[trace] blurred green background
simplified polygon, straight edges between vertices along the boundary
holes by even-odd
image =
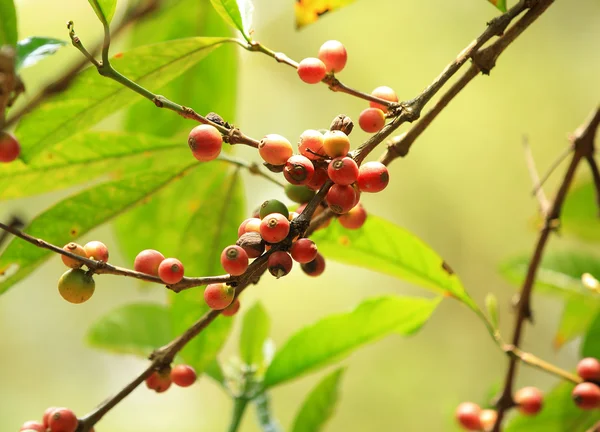
[[[362,196],[367,209],[413,231],[449,262],[478,303],[491,291],[500,298],[502,331],[508,336],[513,329],[509,303],[515,289],[499,277],[497,267],[504,258],[533,248],[536,208],[521,146],[523,135],[528,135],[540,171],[544,171],[567,145],[567,137],[600,101],[600,3],[596,0],[557,2],[503,54],[490,77],[477,77],[416,142],[409,156],[391,164],[391,184],[383,194]],[[107,354],[87,347],[82,339],[90,324],[116,306],[140,300],[165,301],[163,288],[142,289],[136,281],[108,276],[99,277],[93,301],[77,306],[66,303],[56,294],[56,281],[64,269],[56,256],[0,299],[0,431],[16,431],[25,420],[39,418],[47,406],[67,406],[82,415],[121,387],[147,364],[144,360]],[[406,339],[393,336],[361,350],[343,363],[349,367],[342,385],[342,399],[327,431],[429,431],[454,430],[452,414],[459,401],[482,401],[504,376],[506,361],[475,316],[457,302],[445,301],[419,335]],[[498,11],[484,0],[432,1],[361,0],[298,32],[294,28],[293,1],[255,0],[255,39],[297,60],[314,55],[324,40],[341,39],[350,54],[348,64],[339,79],[366,92],[379,85],[393,86],[401,100],[414,97],[475,37]],[[253,138],[277,132],[294,141],[305,128],[326,128],[334,116],[342,112],[356,119],[366,103],[319,86],[308,86],[299,81],[294,71],[262,55],[240,52],[236,125]],[[312,280],[297,270],[281,281],[265,278],[243,296],[247,306],[260,297],[272,316],[274,341],[279,345],[300,327],[330,313],[350,309],[362,299],[381,293],[428,295],[421,290],[385,276],[328,262],[325,276]],[[102,432],[224,431],[232,408],[227,396],[205,377],[192,389],[175,388],[161,395],[140,388],[112,411],[95,429]],[[20,38],[33,35],[67,38],[66,20],[75,20],[82,41],[96,41],[102,29],[85,0],[18,0]],[[577,358],[577,342],[555,352],[551,346],[563,305],[553,298],[534,297],[536,324],[526,330],[524,347],[565,368],[573,368]],[[287,429],[302,400],[322,374],[316,374],[275,389],[272,394],[273,411]],[[30,93],[80,56],[74,48],[68,47],[23,74]],[[1,203],[0,220],[15,212],[29,219],[66,194],[62,192]],[[282,192],[261,179],[246,177],[248,210],[268,198],[282,198]],[[110,226],[103,226],[80,239],[82,244],[96,238],[111,248],[111,262],[126,266]],[[557,380],[540,372],[523,367],[517,383],[549,389]],[[219,358],[226,360],[237,353],[237,329]],[[241,430],[258,431],[253,410],[248,412]],[[235,148],[237,156],[259,161],[253,150]],[[554,237],[549,249],[560,250],[570,239]],[[98,126],[112,129],[120,127],[119,115]],[[545,188],[551,196],[563,165]],[[356,145],[367,135],[356,129],[351,138]],[[175,114],[157,110],[157,119]],[[124,37],[114,48],[127,45]],[[586,178],[586,169],[581,170],[579,180]]]

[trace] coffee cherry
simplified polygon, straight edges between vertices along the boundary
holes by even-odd
[[[58,290],[63,299],[71,303],[78,304],[82,303],[90,299],[94,293],[95,289],[95,280],[83,270],[79,269],[70,269],[61,276],[58,282]]]
[[[246,253],[249,258],[256,258],[260,256],[264,252],[265,248],[265,244],[263,240],[258,232],[249,232],[243,234],[236,243],[236,245],[241,247]]]
[[[83,247],[87,257],[99,261],[108,262],[109,254],[108,248],[104,243],[97,241],[93,241],[86,243]]]
[[[371,133],[375,133],[382,129],[385,124],[385,114],[381,109],[377,108],[368,108],[363,110],[359,116],[359,125],[364,132]]]
[[[297,71],[298,75],[302,81],[310,84],[314,84],[318,83],[324,79],[327,72],[325,64],[320,59],[316,58],[305,58],[299,63]]]
[[[371,95],[390,102],[398,102],[398,98],[395,92],[392,88],[386,86],[378,87],[371,92]],[[388,107],[376,102],[370,102],[370,108],[377,108],[383,111],[384,113],[388,111]]]
[[[261,220],[268,215],[273,213],[277,213],[281,214],[287,218],[289,217],[289,211],[286,205],[280,201],[273,199],[265,201],[261,204],[260,209],[260,213],[259,213]]]
[[[238,276],[244,273],[248,267],[249,259],[247,254],[245,250],[239,246],[235,245],[226,247],[222,252],[221,257],[221,263],[225,271],[233,276]]]
[[[294,185],[303,185],[309,182],[314,173],[314,167],[311,161],[306,157],[302,155],[292,155],[287,161],[283,171],[284,176],[288,182]]]
[[[343,44],[336,40],[328,40],[320,48],[318,52],[318,58],[325,64],[327,73],[331,72],[336,73],[341,72],[345,67],[347,60],[347,52]]]
[[[374,161],[372,162],[368,162],[360,166],[357,182],[359,188],[361,192],[365,192],[374,193],[382,191],[389,184],[389,174],[386,166],[378,162]]]
[[[254,218],[250,218],[243,222],[239,229],[238,230],[238,234],[242,228],[242,226],[244,231],[242,234],[251,232],[255,232],[258,233],[260,229],[260,225],[261,221],[262,220],[257,217],[252,217]]]
[[[355,189],[350,186],[345,186],[334,184],[329,190],[325,199],[329,207],[334,213],[341,214],[347,213],[349,211],[354,207],[356,199]]]
[[[278,166],[279,165],[284,165],[289,158],[293,155],[293,149],[291,143],[284,137],[277,134],[268,134],[260,141],[258,149],[260,155],[264,161],[272,165]]]
[[[49,417],[49,428],[51,432],[75,432],[78,426],[78,420],[76,416],[73,411],[67,408],[56,408]]]
[[[28,421],[23,424],[19,430],[21,432],[46,432],[46,428],[43,424],[36,421]]]
[[[234,315],[237,313],[240,308],[240,304],[239,299],[235,299],[228,307],[222,310],[221,315],[229,317]]]
[[[315,259],[307,263],[301,264],[301,268],[307,275],[315,277],[320,275],[324,272],[325,268],[325,261],[322,255],[318,253]]]
[[[329,178],[335,183],[339,185],[349,185],[355,182],[358,178],[359,168],[355,161],[351,158],[346,156],[347,157],[342,157],[334,158],[330,163],[327,170]]]
[[[134,270],[149,275],[158,276],[158,270],[159,266],[165,258],[161,253],[155,250],[151,249],[147,249],[140,252],[136,257],[134,261]]]
[[[268,269],[271,274],[277,278],[282,277],[286,275],[291,271],[293,264],[292,258],[287,252],[281,251],[275,251],[269,256],[267,264]]]
[[[304,131],[301,135],[299,140],[298,147],[300,154],[312,160],[319,160],[323,159],[326,155],[323,147],[324,141],[324,137],[322,133],[316,130],[309,129]]]
[[[21,149],[20,145],[16,138],[12,135],[8,133],[4,132],[0,132],[0,162],[7,163],[14,161],[20,155]]]
[[[86,252],[82,246],[74,242],[71,242],[63,247],[63,250],[67,251],[76,255],[87,258]],[[83,265],[81,262],[77,260],[61,254],[61,259],[66,266],[74,269],[79,268]]]
[[[542,409],[543,403],[543,397],[542,392],[538,389],[534,387],[524,387],[516,392],[514,396],[514,400],[517,405],[520,412],[525,415],[535,415]]]
[[[57,409],[57,407],[48,407],[44,412],[42,420],[44,427],[47,428],[49,427],[49,421],[53,411]]]
[[[481,410],[480,417],[481,426],[484,432],[491,432],[497,420],[497,411],[490,409]]]
[[[312,179],[305,185],[310,189],[314,191],[318,191],[325,183],[329,179],[327,169],[320,167],[315,169]]]
[[[300,204],[309,202],[314,196],[315,192],[304,185],[299,185],[287,184],[284,189],[286,196],[291,200],[295,202]]]
[[[588,381],[593,381],[600,382],[600,361],[595,358],[589,357],[580,360],[577,366],[577,373],[583,380]]]
[[[358,229],[363,226],[367,218],[367,212],[363,206],[359,203],[350,210],[349,212],[342,215],[337,219],[343,227],[349,229]]]
[[[472,431],[477,431],[481,429],[481,425],[480,416],[481,411],[480,407],[476,404],[469,402],[462,402],[457,408],[455,415],[458,422],[464,429]]]
[[[235,293],[235,289],[231,286],[223,283],[208,284],[204,291],[204,298],[206,303],[211,309],[216,310],[221,310],[225,308],[230,305],[233,300]]]
[[[195,158],[200,161],[209,161],[215,159],[220,154],[222,146],[222,134],[212,125],[203,124],[198,126],[197,126],[191,130],[188,139],[188,144]]]
[[[347,155],[350,149],[350,142],[348,136],[343,132],[339,130],[335,130],[333,131],[327,131],[324,135],[323,149],[327,155],[333,158],[339,157]]]
[[[290,251],[292,258],[296,261],[300,263],[308,263],[312,261],[316,258],[318,252],[316,244],[312,240],[305,238],[301,238],[291,245]]]
[[[183,279],[184,273],[184,266],[178,259],[174,258],[167,258],[161,262],[158,268],[158,275],[162,281],[168,284],[175,284],[179,282]]]
[[[161,393],[166,391],[170,387],[172,382],[169,369],[161,372],[155,371],[145,380],[146,385],[149,389],[153,390],[157,393]]]
[[[177,365],[172,368],[171,373],[170,372],[172,382],[176,385],[182,387],[188,387],[194,384],[197,378],[197,375],[195,371],[191,366],[187,365]]]
[[[267,243],[279,243],[287,237],[290,229],[290,223],[286,216],[279,213],[271,213],[264,218],[261,222],[260,229],[260,235]]]
[[[593,383],[587,382],[578,384],[573,390],[572,393],[572,397],[576,405],[580,408],[584,410],[591,410],[600,408],[600,387]]]

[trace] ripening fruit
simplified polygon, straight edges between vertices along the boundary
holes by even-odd
[[[221,264],[225,271],[233,276],[238,276],[244,273],[248,267],[249,258],[245,250],[241,247],[236,245],[226,247],[222,252],[221,257]]]
[[[6,132],[0,132],[0,162],[7,163],[14,161],[20,155],[21,149],[20,145],[16,138],[12,135]]]
[[[542,409],[543,403],[543,396],[542,392],[538,389],[534,387],[524,387],[516,392],[514,396],[514,400],[517,405],[520,412],[525,415],[535,415]]]
[[[358,178],[359,168],[355,161],[351,158],[346,156],[347,157],[339,157],[334,159],[329,163],[327,171],[330,179],[335,183],[339,185],[349,185],[355,182]]]
[[[372,162],[367,162],[360,166],[357,182],[359,188],[361,192],[365,192],[374,193],[382,191],[389,184],[389,174],[386,166],[379,162],[374,161]]]
[[[51,432],[75,432],[78,426],[78,420],[76,416],[73,411],[67,408],[56,408],[49,417],[49,428]]]
[[[291,143],[283,136],[276,134],[268,134],[260,141],[258,149],[260,155],[265,162],[275,166],[284,165],[289,158],[293,155],[293,149]]]
[[[329,72],[337,73],[343,70],[347,61],[347,52],[343,44],[336,40],[328,40],[319,48],[318,57],[326,66],[326,72],[331,73]]]
[[[289,217],[289,211],[285,204],[280,201],[273,199],[265,201],[261,204],[259,213],[261,220],[268,215],[273,213],[277,213],[281,214],[287,218]]]
[[[312,160],[318,160],[323,159],[326,155],[323,146],[324,141],[324,137],[322,133],[316,130],[310,129],[304,131],[301,135],[299,140],[298,147],[300,154]]]
[[[94,260],[108,262],[109,252],[107,246],[103,243],[99,241],[93,241],[86,243],[83,247],[87,257]]]
[[[172,382],[169,370],[159,372],[155,370],[145,381],[146,385],[149,389],[153,390],[158,393],[164,392],[170,387]]]
[[[44,412],[42,420],[44,427],[47,428],[49,427],[49,420],[51,415],[53,411],[57,409],[57,407],[48,407]]]
[[[159,251],[149,249],[139,252],[134,261],[134,270],[149,275],[158,276],[158,270],[160,263],[166,259]]]
[[[293,264],[292,258],[287,252],[281,251],[275,251],[269,256],[267,264],[268,269],[271,274],[277,278],[282,277],[286,275],[291,271]]]
[[[398,102],[398,98],[395,92],[392,88],[386,86],[378,87],[371,92],[371,95],[390,102]],[[388,111],[387,106],[385,106],[376,102],[370,102],[370,108],[377,108],[383,111],[384,113]]]
[[[339,130],[335,130],[333,131],[327,131],[324,135],[323,149],[327,155],[333,158],[339,157],[347,155],[350,149],[350,142],[348,136],[343,132]]]
[[[232,316],[236,314],[240,308],[240,303],[239,299],[236,298],[228,307],[222,310],[221,315],[226,316]]]
[[[172,382],[176,385],[182,387],[188,387],[194,384],[197,378],[197,375],[195,371],[191,366],[187,365],[181,365],[181,364],[173,367],[170,374]]]
[[[329,189],[325,199],[331,211],[337,214],[343,214],[349,212],[354,207],[356,200],[356,194],[354,188],[351,186],[346,186],[335,184]]]
[[[311,240],[307,238],[301,238],[291,245],[290,251],[292,258],[296,261],[300,263],[307,263],[313,261],[316,257],[318,252],[316,244]]]
[[[497,411],[490,409],[481,410],[480,417],[481,426],[484,432],[492,432],[492,431],[497,419]]]
[[[315,277],[320,275],[324,272],[325,268],[325,261],[323,256],[318,252],[316,258],[309,263],[301,264],[302,269],[307,275]]]
[[[260,256],[264,252],[265,248],[265,244],[263,240],[258,232],[249,232],[241,235],[239,239],[237,240],[236,245],[241,247],[246,253],[249,258],[256,258]]]
[[[71,303],[78,304],[82,303],[90,299],[94,293],[95,289],[95,282],[92,276],[87,274],[83,269],[70,269],[61,276],[58,282],[58,290],[63,299]]]
[[[324,79],[327,72],[325,63],[319,59],[310,57],[302,60],[299,64],[297,70],[298,75],[302,81],[310,84],[314,84],[318,83]]]
[[[271,213],[264,218],[261,222],[260,229],[260,235],[267,243],[278,243],[285,239],[289,233],[290,229],[290,224],[287,216],[285,216],[279,213]]]
[[[375,133],[382,129],[385,124],[385,114],[381,109],[377,108],[368,108],[363,110],[359,116],[359,125],[364,132],[371,133]]]
[[[252,217],[254,218],[250,218],[243,222],[238,231],[243,228],[244,229],[244,233],[256,232],[257,234],[260,230],[260,225],[261,221],[262,220],[257,217]]]
[[[158,275],[162,281],[168,284],[175,284],[179,282],[183,279],[184,273],[184,266],[178,259],[174,258],[167,258],[161,262],[158,268]]]
[[[329,179],[327,169],[322,167],[316,168],[313,176],[309,182],[306,185],[308,188],[314,191],[318,191],[325,183]]]
[[[588,381],[593,381],[600,382],[600,361],[595,358],[589,357],[579,360],[577,367],[577,373],[583,380]]]
[[[291,200],[297,203],[301,204],[309,202],[314,196],[315,192],[307,187],[306,185],[299,185],[287,184],[284,189],[286,196]]]
[[[342,226],[348,229],[358,229],[362,227],[365,222],[367,217],[367,213],[363,206],[359,203],[354,207],[347,213],[339,216],[338,220]]]
[[[86,252],[82,246],[74,242],[71,242],[63,247],[63,250],[67,251],[76,255],[87,258]],[[77,260],[61,254],[61,259],[66,266],[74,269],[79,268],[83,265],[81,262]]]
[[[197,126],[191,130],[188,139],[188,144],[195,158],[200,161],[209,161],[215,159],[220,154],[222,146],[222,134],[212,125],[203,124],[198,126]]]
[[[587,410],[600,409],[600,387],[593,383],[587,382],[578,384],[573,390],[572,393],[572,397],[576,405],[583,410]]]
[[[21,432],[21,431],[32,432],[30,431],[37,432],[46,432],[46,428],[42,423],[35,421],[28,421],[23,424],[19,430]]]
[[[477,431],[481,429],[481,423],[480,419],[481,409],[477,404],[469,402],[462,402],[457,408],[455,415],[458,422],[464,429],[472,431]]]
[[[314,167],[310,159],[302,155],[293,155],[286,162],[283,172],[284,176],[289,183],[295,185],[303,185],[309,182],[314,173]]]
[[[204,291],[204,298],[207,305],[212,309],[217,310],[221,310],[225,308],[230,305],[234,298],[235,293],[235,289],[231,286],[224,283],[216,283],[207,285]]]

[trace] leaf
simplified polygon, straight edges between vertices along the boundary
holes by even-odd
[[[581,349],[581,357],[591,357],[600,359],[600,313],[597,313],[590,326],[584,339]]]
[[[499,329],[498,307],[497,300],[496,296],[491,293],[486,294],[485,302],[487,311],[490,318],[491,323],[495,329]]]
[[[436,254],[432,249],[418,238],[408,231],[374,215],[369,215],[366,222],[360,230],[347,230],[338,223],[334,223],[326,230],[317,231],[312,237],[317,244],[320,252],[328,258],[343,263],[372,270],[402,279],[428,289],[434,292],[457,298],[475,310],[477,306],[465,291],[459,279],[441,257]]]
[[[226,22],[233,27],[239,30],[247,41],[251,41],[250,34],[252,23],[252,18],[254,7],[251,0],[210,0],[214,7]]]
[[[29,163],[43,151],[73,135],[89,128],[101,120],[133,102],[140,100],[140,96],[121,84],[99,75],[95,68],[89,68],[78,75],[67,90],[47,100],[36,109],[22,119],[15,133],[19,138],[22,146],[22,159]],[[139,84],[151,88],[161,87],[172,80],[203,59],[227,39],[197,37],[144,46],[125,53],[111,61],[115,69]],[[169,112],[161,112],[157,110],[156,115],[176,115]]]
[[[557,332],[554,338],[554,348],[558,349],[568,342],[585,333],[589,327],[596,314],[600,312],[600,297],[595,301],[594,297],[573,296],[566,300],[565,304]]]
[[[513,417],[504,430],[509,432],[584,432],[600,419],[600,411],[585,411],[578,408],[573,402],[571,398],[571,392],[573,388],[573,384],[568,382],[561,382],[549,393],[544,396],[544,406],[541,412],[535,416],[530,416],[520,415]]]
[[[16,70],[22,69],[32,66],[47,57],[53,54],[61,48],[66,45],[65,41],[53,38],[41,37],[36,37],[34,36],[18,41],[16,48]]]
[[[260,302],[256,302],[244,315],[240,337],[239,345],[241,359],[248,365],[255,365],[259,367],[263,364],[264,357],[263,352],[264,345],[268,337],[270,330],[270,320],[267,312]]]
[[[113,310],[99,319],[88,329],[86,337],[87,342],[94,347],[120,354],[131,354],[143,357],[147,357],[152,351],[167,344],[172,339],[172,332],[168,309],[162,305],[154,303],[133,303]]]
[[[83,191],[56,204],[46,211],[33,219],[25,231],[32,236],[43,239],[55,245],[63,245],[74,240],[100,224],[104,223],[133,206],[164,186],[181,177],[182,173],[199,165],[195,162],[184,161],[178,170],[155,171],[135,175],[99,185]],[[46,259],[51,255],[50,251],[35,246],[18,238],[14,238],[0,257],[0,294],[4,293],[13,285],[27,276]]]
[[[116,0],[88,0],[88,1],[94,10],[100,21],[105,24],[109,24],[113,18],[116,8]]]
[[[5,45],[16,45],[18,39],[17,22],[17,16],[15,6],[13,0],[0,0],[0,46]]]
[[[488,1],[499,9],[503,13],[507,11],[506,2],[506,0],[488,0]]]
[[[314,324],[303,328],[293,335],[276,354],[266,373],[264,383],[267,388],[301,376],[344,358],[361,346],[379,339],[391,333],[410,335],[419,330],[429,318],[439,303],[441,298],[430,300],[417,298],[390,296],[384,296],[363,301],[353,312],[331,315],[322,319]]]
[[[572,234],[585,241],[590,242],[600,242],[600,221],[596,202],[595,189],[593,183],[586,183],[572,188],[569,192],[564,203],[561,214],[561,229],[566,233]]]
[[[316,22],[323,14],[336,10],[354,2],[354,0],[298,0],[294,2],[296,22],[296,28],[299,29],[307,25]]]
[[[310,393],[303,403],[293,423],[292,432],[317,432],[322,431],[326,423],[333,414],[339,397],[339,387],[345,368],[339,368],[332,373],[324,377]]]

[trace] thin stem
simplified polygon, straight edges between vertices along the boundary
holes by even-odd
[[[565,159],[570,155],[574,148],[570,145],[558,156],[547,170],[543,176],[538,183],[534,185],[532,192],[533,195],[537,194],[538,190],[543,187],[543,186],[552,174]]]
[[[550,203],[546,196],[544,191],[542,187],[538,187],[540,181],[534,158],[528,140],[525,135],[523,138],[523,144],[525,155],[526,162],[527,166],[531,179],[532,183],[537,190],[536,195],[540,209],[541,214],[544,216],[549,212],[550,207]]]
[[[228,432],[237,432],[246,409],[249,401],[245,396],[239,396],[234,398],[234,403],[231,420],[229,425]]]
[[[282,187],[282,188],[286,186],[286,183],[277,178],[271,176],[264,172],[257,163],[253,162],[250,163],[242,159],[236,158],[226,154],[222,152],[217,159],[246,169],[252,174],[262,177],[276,185]]]
[[[587,155],[586,160],[590,168],[592,174],[595,190],[596,197],[596,201],[598,209],[600,215],[600,172],[597,164],[595,160],[593,155]]]
[[[517,347],[512,345],[505,345],[504,350],[509,356],[518,358],[522,362],[526,364],[576,384],[583,382],[582,378],[576,375],[562,369],[530,353],[524,352]]]

